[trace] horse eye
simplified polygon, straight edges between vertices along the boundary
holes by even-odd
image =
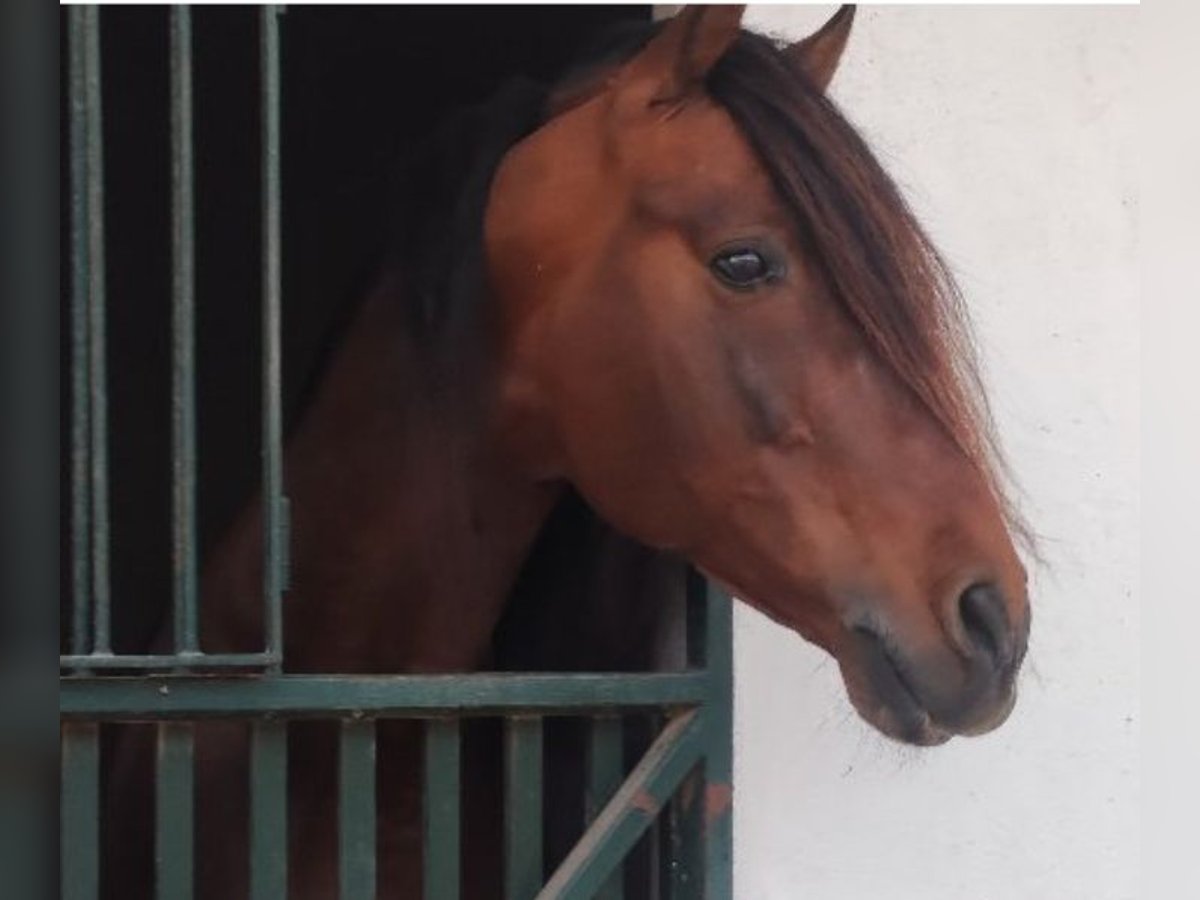
[[[770,279],[776,274],[775,269],[763,254],[757,250],[743,247],[727,250],[720,253],[712,260],[711,267],[720,279],[732,287],[741,288],[752,287]]]

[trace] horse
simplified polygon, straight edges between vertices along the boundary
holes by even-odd
[[[292,510],[285,667],[290,672],[432,673],[473,671],[556,656],[588,666],[622,642],[645,644],[660,625],[654,609],[658,576],[685,561],[837,660],[853,708],[887,737],[926,746],[995,729],[1010,713],[1031,622],[1018,519],[1008,500],[959,291],[899,191],[826,93],[852,28],[853,7],[844,7],[811,36],[785,47],[741,27],[742,6],[703,6],[621,36],[555,86],[516,82],[445,130],[409,167],[394,246],[337,344],[286,447],[286,487]],[[241,726],[204,722],[195,733],[200,897],[239,896],[247,884],[245,796],[247,735]],[[336,894],[335,744],[330,729],[294,722],[289,740],[291,897],[304,900]],[[261,647],[262,507],[254,501],[207,561],[202,581],[204,647],[221,652]],[[420,896],[419,744],[405,723],[380,723],[380,896]],[[603,613],[614,633],[589,644],[587,596],[563,591],[561,557],[576,551],[612,575]],[[147,807],[150,742],[132,729],[118,750],[115,783],[130,809]],[[495,896],[497,858],[468,833],[466,895]],[[124,853],[137,852],[133,825],[121,832]]]

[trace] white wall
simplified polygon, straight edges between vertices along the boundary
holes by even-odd
[[[1137,896],[1139,791],[1138,392],[1139,351],[1138,208],[1134,146],[1137,9],[1109,7],[862,7],[832,92],[903,187],[956,271],[972,307],[1000,429],[1047,561],[1033,576],[1034,631],[1019,704],[1008,724],[992,734],[921,752],[889,743],[858,720],[846,699],[836,668],[823,654],[745,607],[737,615],[735,894],[743,900],[1042,900],[1112,900]],[[834,7],[751,7],[748,26],[798,38],[824,20]]]

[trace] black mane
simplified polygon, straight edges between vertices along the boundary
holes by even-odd
[[[486,294],[482,254],[482,225],[489,187],[498,164],[510,147],[541,124],[547,88],[526,78],[514,78],[502,86],[488,101],[455,112],[401,162],[394,185],[395,224],[383,264],[383,277],[397,273],[409,316],[407,321],[417,345],[452,343],[474,317]]]

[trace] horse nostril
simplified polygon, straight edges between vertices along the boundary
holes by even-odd
[[[959,614],[968,646],[968,652],[972,655],[985,655],[996,667],[1008,664],[1012,658],[1013,640],[1010,626],[1000,591],[991,583],[977,583],[968,588],[959,598]]]

